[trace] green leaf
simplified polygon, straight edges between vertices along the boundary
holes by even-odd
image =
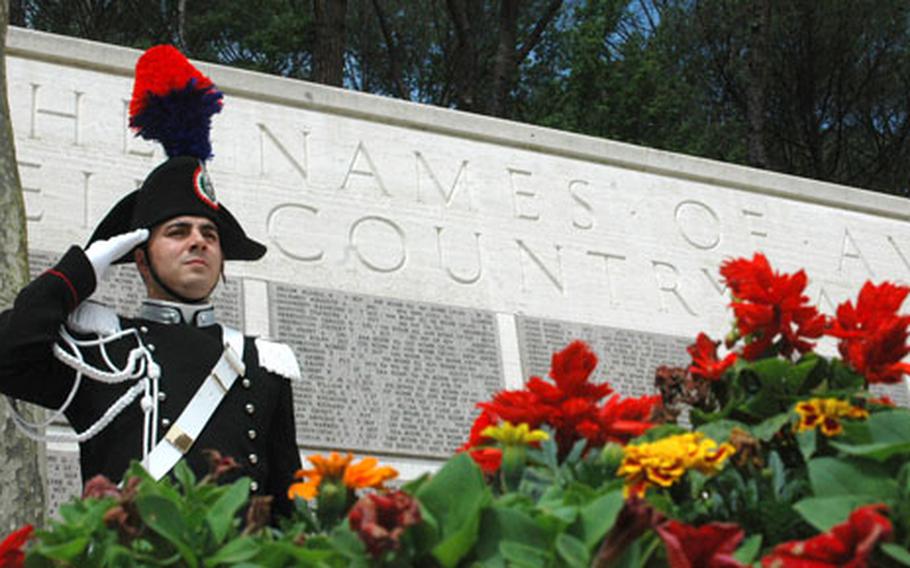
[[[563,561],[565,566],[587,566],[590,562],[590,557],[587,546],[578,539],[566,533],[560,533],[556,539],[556,549],[558,557]]]
[[[545,510],[546,513],[556,519],[558,519],[563,526],[568,526],[575,522],[578,517],[579,511],[578,507],[573,505],[566,505],[553,508],[549,508]]]
[[[223,564],[233,566],[239,563],[249,560],[257,555],[259,551],[259,547],[255,540],[249,537],[245,536],[230,541],[224,546],[210,557],[204,560],[204,566],[209,567],[213,567]]]
[[[807,522],[821,532],[827,532],[834,526],[846,521],[852,511],[857,507],[871,503],[880,502],[879,498],[867,495],[840,495],[829,497],[810,497],[797,502],[793,507]]]
[[[762,441],[767,442],[771,440],[778,431],[790,421],[790,414],[788,412],[778,414],[766,419],[751,429],[751,434],[756,438]]]
[[[832,446],[846,454],[871,459],[880,462],[886,461],[894,455],[910,453],[910,442],[898,444],[890,443],[879,443],[855,445],[847,444],[836,442],[832,442]]]
[[[814,429],[796,433],[796,436],[800,452],[804,460],[808,463],[815,452],[817,448],[817,433]]]
[[[769,457],[768,464],[772,473],[772,484],[774,495],[780,501],[786,481],[786,469],[777,451],[772,451]]]
[[[330,559],[340,560],[338,553],[332,550],[320,549],[312,549],[296,545],[290,542],[283,541],[267,542],[265,547],[274,551],[280,551],[284,556],[289,557],[295,561],[292,563],[283,563],[282,566],[286,565],[290,565],[298,567],[317,567],[321,568],[331,564],[327,564]],[[354,565],[356,563],[351,563],[344,566]]]
[[[866,439],[861,444],[849,443],[860,435],[854,435],[842,441],[832,441],[832,445],[841,451],[852,455],[861,456],[880,461],[884,461],[895,455],[910,453],[910,412],[904,409],[876,413],[872,415],[863,423],[865,429],[857,429]]]
[[[481,510],[490,500],[490,491],[484,482],[482,472],[467,453],[462,453],[448,461],[428,482],[421,486],[416,496],[431,513],[438,523],[440,532],[440,542],[433,548],[433,554],[442,565],[448,567],[455,566],[464,555],[472,548],[476,542]]]
[[[519,510],[505,507],[495,506],[484,509],[482,516],[478,540],[475,548],[477,559],[482,562],[495,562],[501,559],[500,544],[507,541],[533,547],[550,542],[552,537],[529,515]]]
[[[524,568],[537,568],[547,565],[550,559],[548,552],[539,548],[529,546],[512,541],[505,541],[500,544],[500,554],[506,560],[507,565]]]
[[[910,552],[906,548],[894,543],[883,543],[881,546],[881,550],[897,562],[904,566],[910,566]]]
[[[746,395],[745,402],[738,407],[739,411],[758,418],[766,418],[780,413],[783,407],[783,402],[789,394],[785,380],[787,374],[794,365],[785,359],[771,358],[765,358],[746,365],[737,373],[734,384],[736,389]]]
[[[749,536],[739,547],[734,554],[734,558],[740,562],[748,565],[755,561],[756,558],[760,552],[763,539],[762,534],[754,534],[756,535]]]
[[[829,382],[831,390],[857,390],[865,387],[865,378],[861,375],[851,370],[844,362],[839,359],[833,359],[831,366],[831,370]]]
[[[735,428],[748,432],[750,431],[750,427],[742,422],[730,419],[721,419],[715,421],[709,422],[698,427],[696,431],[703,433],[707,437],[711,438],[719,443],[725,442],[729,439],[731,431]]]
[[[73,563],[85,550],[90,541],[89,536],[83,536],[61,544],[51,545],[40,544],[37,548],[37,552],[46,557],[69,563]]]
[[[887,469],[874,462],[863,460],[850,461],[831,457],[822,457],[811,460],[808,465],[809,478],[813,492],[816,497],[829,497],[845,495],[870,495],[886,500],[891,500],[897,497],[897,485]]]
[[[174,468],[174,475],[183,488],[187,495],[191,494],[196,484],[196,478],[186,461],[181,459]]]
[[[206,514],[206,521],[211,530],[215,543],[221,543],[227,535],[230,528],[235,520],[235,515],[248,500],[250,485],[250,479],[245,477],[234,482],[213,504]]]
[[[411,495],[417,494],[417,492],[431,477],[430,473],[425,473],[420,476],[401,485],[401,489]]]
[[[819,385],[824,377],[825,366],[822,359],[817,355],[813,353],[809,353],[801,359],[798,363],[787,370],[785,377],[788,392],[792,394],[807,394],[813,388]]]
[[[589,551],[598,545],[613,526],[624,502],[621,490],[611,492],[601,496],[581,508],[579,521],[580,537]]]
[[[781,383],[783,379],[791,370],[794,366],[793,363],[785,359],[774,357],[765,357],[748,363],[741,369],[740,374],[750,371],[756,374],[763,383]]]
[[[190,540],[187,527],[175,504],[167,498],[156,495],[139,496],[136,500],[136,505],[141,517],[147,526],[163,537],[175,548],[186,563],[193,568],[198,567],[198,559],[187,542]]]
[[[661,424],[651,428],[641,435],[635,438],[628,443],[632,444],[636,444],[653,442],[660,439],[674,435],[687,433],[689,431],[684,428],[674,424]]]

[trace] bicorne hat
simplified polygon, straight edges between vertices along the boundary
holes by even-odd
[[[173,46],[163,45],[148,49],[137,62],[133,94],[130,104],[130,126],[140,137],[161,142],[169,159],[153,170],[139,188],[122,198],[101,221],[90,238],[89,243],[141,228],[151,228],[169,219],[184,215],[200,216],[210,219],[218,227],[221,246],[225,260],[257,260],[265,254],[266,247],[247,236],[233,215],[216,198],[214,187],[206,170],[205,161],[212,156],[209,134],[212,115],[221,110],[223,96],[210,79],[201,73]],[[116,263],[130,262],[133,258],[131,253],[119,258]]]

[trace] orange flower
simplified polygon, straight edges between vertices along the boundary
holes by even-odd
[[[384,481],[396,478],[398,473],[394,468],[387,466],[377,467],[378,459],[371,457],[366,457],[358,463],[350,465],[344,472],[343,481],[344,485],[351,489],[366,488],[376,488],[381,487]]]
[[[295,479],[306,480],[291,485],[288,490],[289,499],[300,498],[306,500],[315,498],[319,493],[319,488],[324,481],[331,480],[340,480],[348,489],[371,488],[381,487],[384,481],[397,477],[398,471],[388,466],[378,467],[376,458],[368,457],[352,465],[353,455],[349,453],[343,456],[337,452],[333,452],[327,457],[317,454],[312,455],[307,458],[314,465],[313,469],[299,470],[295,473]]]

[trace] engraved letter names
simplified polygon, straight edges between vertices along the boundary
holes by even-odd
[[[495,317],[491,312],[271,283],[269,287],[272,336],[291,345],[301,366],[303,381],[295,384],[295,407],[299,445],[304,447],[445,458],[466,439],[474,416],[474,405],[504,387]]]

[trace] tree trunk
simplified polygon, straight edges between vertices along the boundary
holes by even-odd
[[[313,71],[313,81],[337,87],[343,86],[344,66],[344,54],[346,43],[346,29],[345,25],[347,0],[314,0],[315,32],[315,39]]]
[[[492,98],[488,107],[488,114],[495,116],[506,116],[509,97],[517,72],[516,49],[517,22],[519,4],[518,0],[501,0],[498,31],[499,41],[494,64]]]
[[[492,97],[487,109],[488,114],[501,117],[509,117],[511,113],[511,94],[518,79],[518,68],[539,42],[544,31],[559,11],[563,0],[551,0],[538,20],[523,42],[521,47],[517,47],[518,23],[518,14],[521,3],[517,0],[501,0],[499,24],[499,41],[494,67]]]
[[[11,0],[9,4],[9,24],[21,27],[26,27],[25,8],[25,0]],[[3,0],[0,0],[1,4]]]
[[[384,39],[389,60],[389,81],[394,87],[398,97],[405,100],[410,100],[410,95],[407,90],[402,81],[401,62],[403,59],[399,43],[390,27],[384,11],[380,4],[380,0],[373,0],[372,3],[375,15]]]
[[[180,49],[183,53],[189,55],[186,40],[186,0],[179,0],[177,9],[176,42]]]
[[[767,103],[769,64],[768,60],[771,6],[770,0],[753,0],[751,6],[749,38],[749,48],[747,57],[749,77],[747,87],[748,149],[748,159],[751,166],[769,169],[771,165],[767,152]]]
[[[478,69],[476,40],[472,23],[473,7],[468,6],[468,0],[447,0],[448,14],[455,30],[456,40],[453,67],[453,71],[456,107],[461,110],[470,111],[476,110],[479,105],[477,99],[477,73]]]
[[[18,173],[6,86],[5,42],[9,12],[8,0],[0,0],[0,308],[9,308],[17,292],[28,282],[28,267],[24,205]],[[0,532],[4,535],[25,523],[42,524],[45,510],[44,481],[41,475],[40,447],[17,431],[9,417],[9,410],[5,401],[0,404],[0,454],[4,462],[0,470]]]

